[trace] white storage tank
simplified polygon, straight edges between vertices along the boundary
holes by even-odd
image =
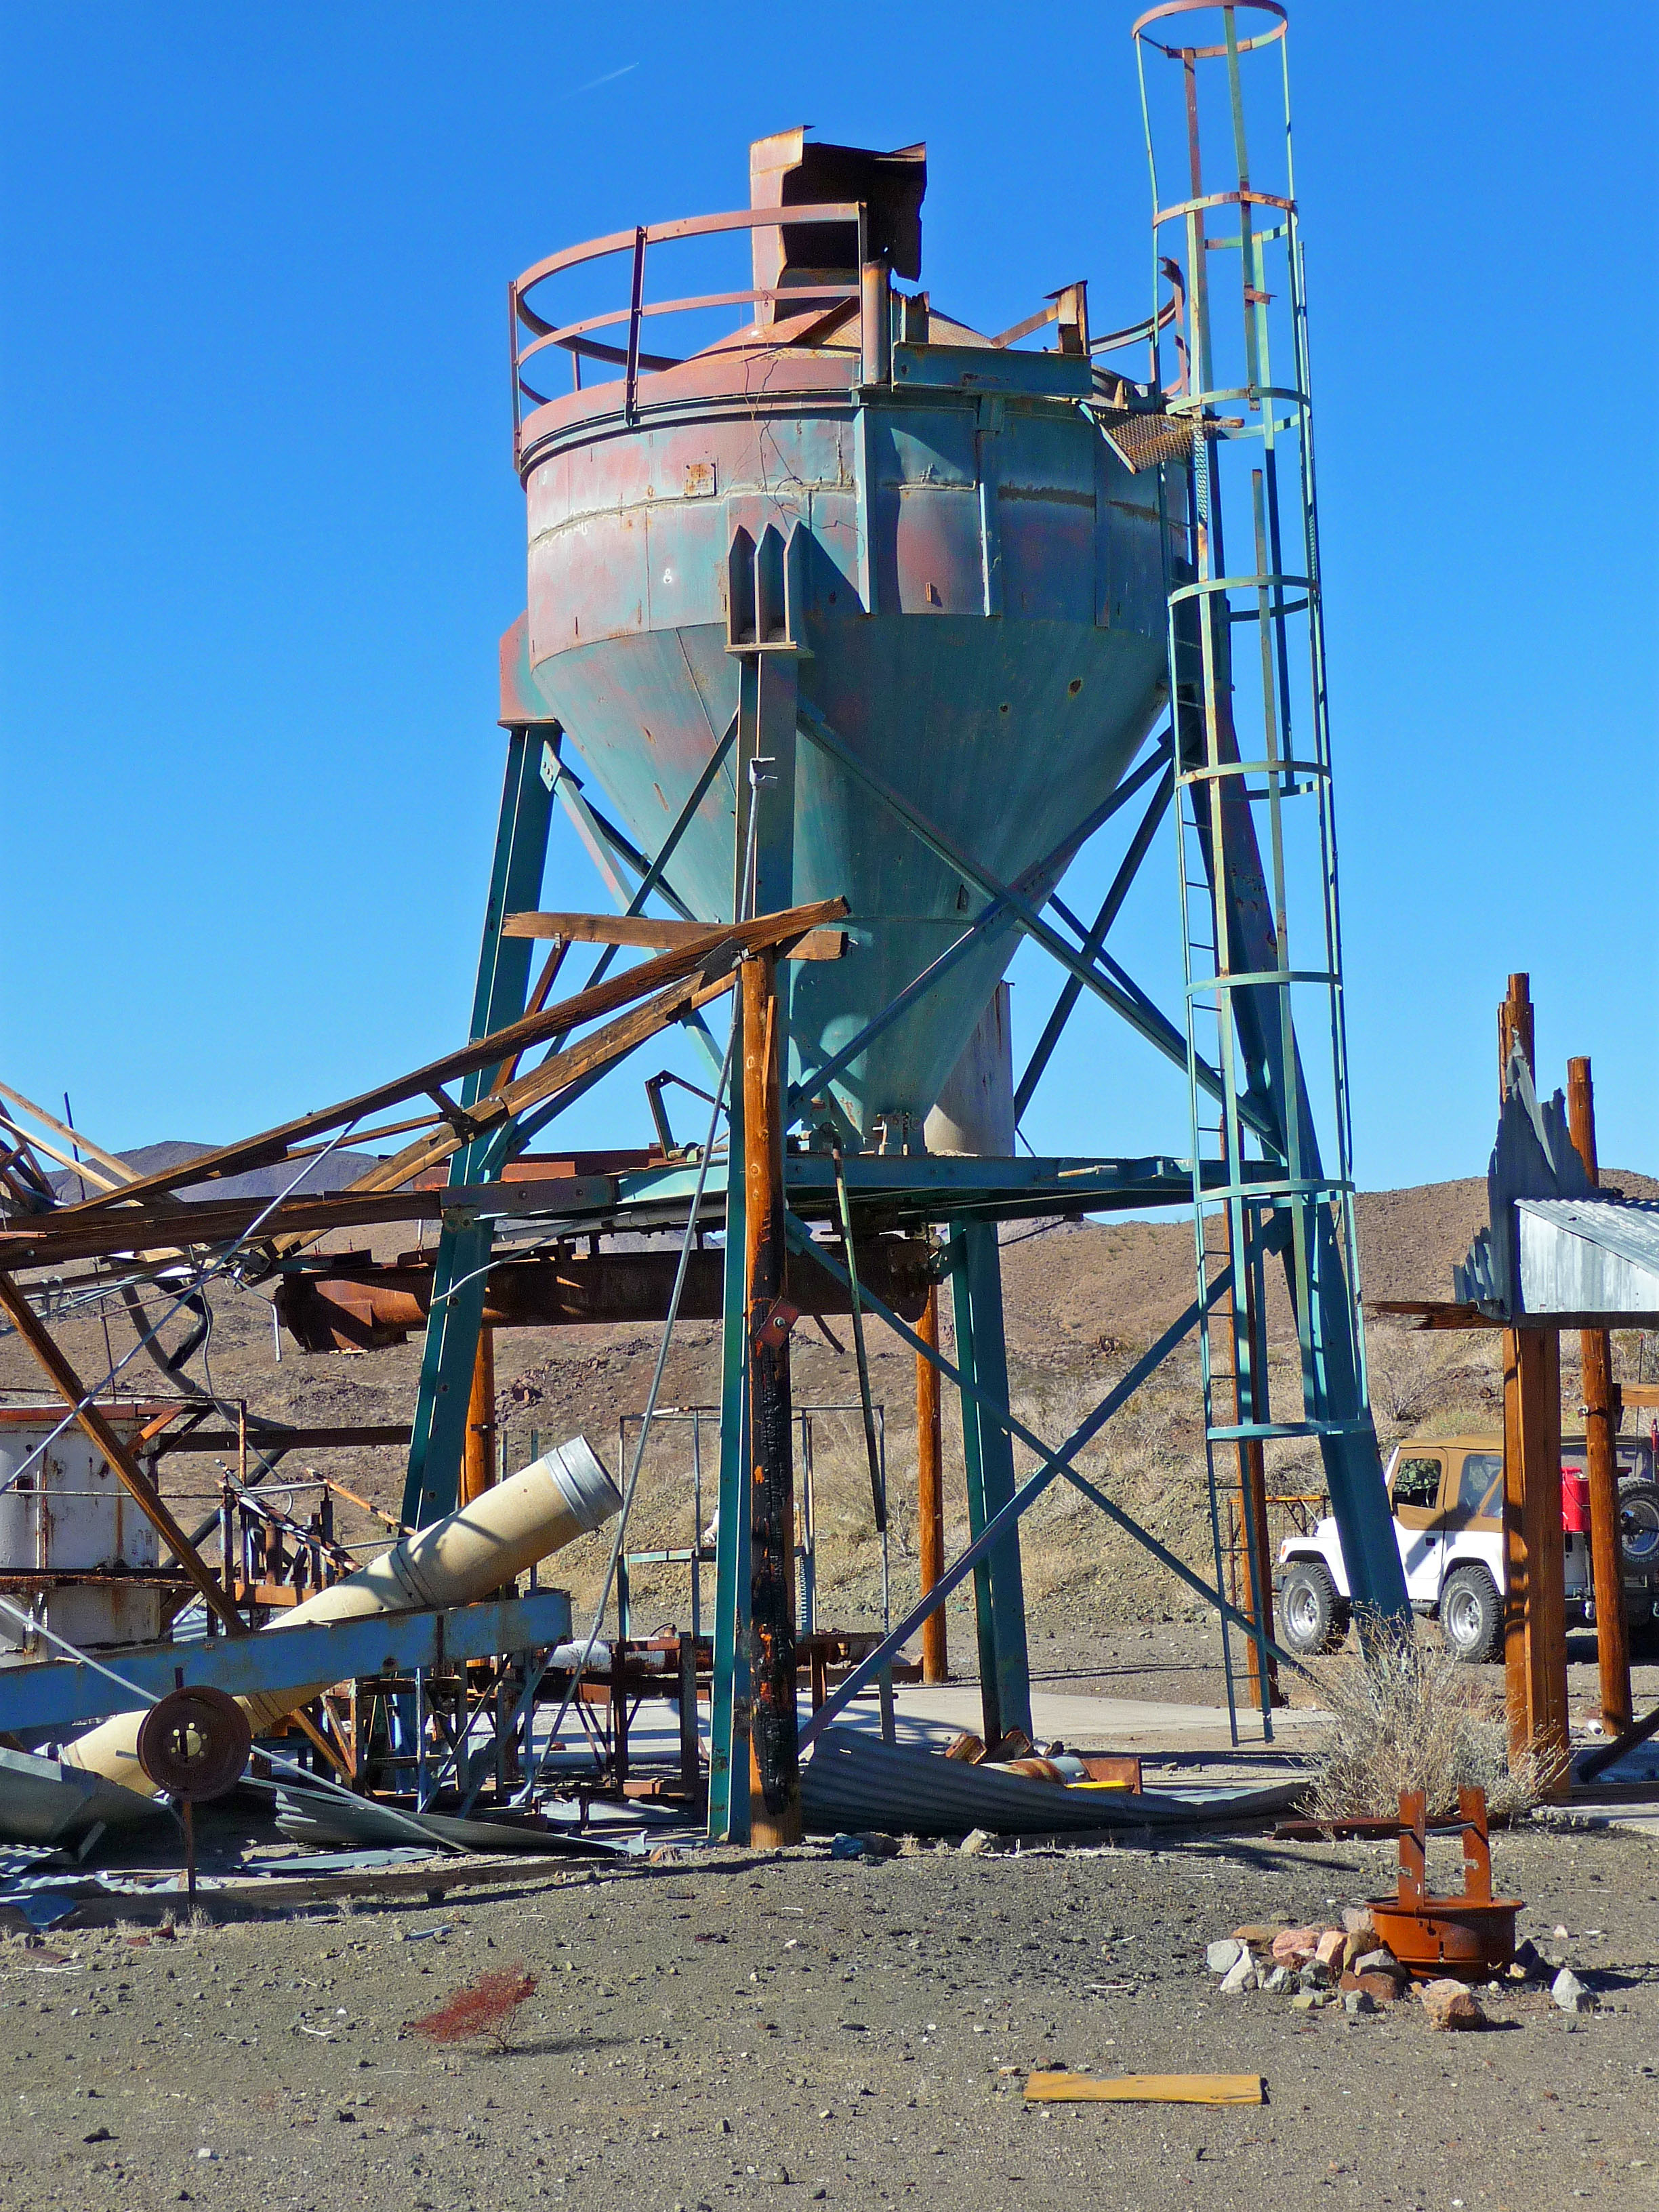
[[[0,1590],[13,1606],[44,1612],[46,1626],[82,1649],[155,1640],[161,1632],[161,1590],[137,1579],[158,1573],[157,1533],[98,1449],[74,1425],[55,1438],[14,1483],[14,1479],[58,1425],[62,1410],[37,1406],[0,1406]],[[0,1613],[0,1658],[53,1656],[51,1643]],[[104,1407],[101,1410],[121,1440],[130,1443],[143,1424],[137,1408]]]

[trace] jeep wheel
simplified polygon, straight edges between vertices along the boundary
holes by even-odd
[[[1646,1572],[1659,1565],[1659,1483],[1639,1479],[1620,1483],[1619,1493],[1620,1514],[1623,1553],[1626,1566]]]
[[[1280,1623],[1286,1647],[1301,1656],[1313,1656],[1338,1650],[1346,1637],[1349,1624],[1349,1606],[1339,1596],[1328,1568],[1316,1561],[1303,1559],[1292,1563],[1285,1577],[1280,1599]]]
[[[1439,1617],[1443,1637],[1458,1661],[1468,1664],[1483,1664],[1495,1656],[1502,1634],[1502,1613],[1496,1586],[1484,1567],[1466,1567],[1455,1571],[1448,1578],[1442,1593]]]

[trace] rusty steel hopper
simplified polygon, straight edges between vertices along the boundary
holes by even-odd
[[[764,908],[844,893],[854,913],[847,957],[792,970],[789,1077],[804,1085],[964,931],[990,895],[901,818],[878,786],[918,812],[976,871],[1039,905],[1135,755],[1167,696],[1164,571],[1155,471],[1134,473],[1100,425],[1103,398],[1128,392],[1091,362],[1083,287],[1056,295],[1032,326],[1052,326],[1058,349],[1029,350],[975,331],[891,286],[920,276],[923,149],[884,155],[809,143],[794,131],[752,149],[750,210],[632,230],[550,257],[514,286],[516,451],[529,512],[528,615],[504,643],[504,686],[532,720],[555,715],[638,847],[656,853],[723,744],[726,750],[665,872],[674,896],[698,920],[732,916],[739,765],[733,734],[747,683],[758,751],[781,761],[783,835],[763,866]],[[969,1037],[1018,942],[1008,918],[826,1085],[860,1143],[919,1127]],[[744,230],[752,237],[753,289],[655,305],[646,292],[648,248]],[[629,306],[559,325],[549,320],[551,281],[613,255],[633,271]],[[682,360],[650,350],[655,316],[725,305],[753,307],[748,325]],[[549,363],[568,358],[575,389],[545,398]]]

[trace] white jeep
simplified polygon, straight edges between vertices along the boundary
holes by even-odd
[[[1408,1597],[1415,1613],[1438,1620],[1448,1644],[1461,1661],[1480,1664],[1496,1656],[1502,1644],[1504,1564],[1502,1438],[1485,1436],[1405,1441],[1395,1449],[1385,1472]],[[1280,1546],[1275,1577],[1281,1636],[1289,1650],[1305,1656],[1335,1650],[1346,1636],[1351,1617],[1351,1589],[1334,1519],[1327,1515],[1307,1534],[1292,1534]],[[1627,1621],[1648,1630],[1659,1617],[1659,1484],[1655,1484],[1654,1443],[1646,1437],[1617,1439]],[[1582,1624],[1594,1620],[1583,1439],[1563,1441],[1563,1515],[1567,1621]]]

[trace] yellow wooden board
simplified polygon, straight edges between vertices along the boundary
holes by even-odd
[[[1029,2101],[1146,2101],[1224,2105],[1258,2105],[1265,2101],[1264,2079],[1258,2075],[1154,2075],[1097,2078],[1070,2072],[1034,2072],[1027,2077],[1024,2094]]]

